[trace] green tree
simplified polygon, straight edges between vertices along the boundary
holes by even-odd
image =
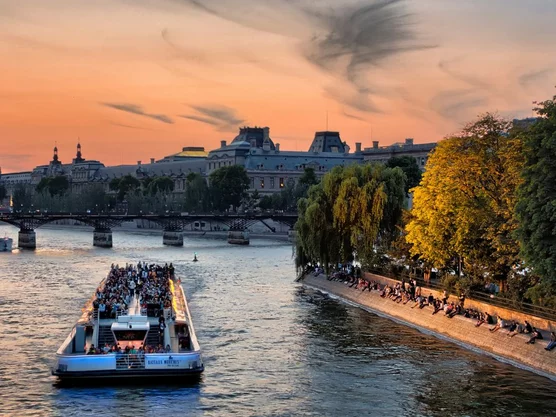
[[[12,200],[14,211],[24,211],[30,209],[32,202],[31,194],[25,185],[19,183],[14,189],[12,197]]]
[[[299,218],[296,224],[297,238],[297,262],[319,262],[326,268],[332,263],[350,261],[355,253],[360,262],[365,266],[370,266],[376,256],[375,248],[378,242],[388,236],[400,221],[404,198],[404,175],[400,168],[391,169],[378,165],[353,165],[346,168],[336,167],[324,176],[320,183],[311,187],[308,192],[308,197],[300,199],[298,204]],[[386,206],[393,212],[387,213]],[[399,213],[398,219],[395,213]]]
[[[519,224],[516,235],[520,242],[521,253],[528,267],[540,278],[526,294],[536,303],[556,307],[556,151],[556,96],[551,99],[541,103],[535,109],[540,117],[523,133],[524,139],[525,165],[522,176],[523,180],[518,192],[519,198],[516,208],[516,213]]]
[[[142,183],[136,178],[129,174],[120,178],[115,178],[110,181],[109,186],[110,190],[117,191],[118,195],[118,200],[123,201],[128,193],[132,193],[138,191]]]
[[[184,208],[188,211],[204,212],[210,210],[210,199],[208,186],[206,181],[200,173],[191,173],[187,175],[186,183]]]
[[[166,176],[158,177],[150,180],[148,185],[147,190],[150,195],[154,195],[158,193],[167,194],[171,193],[174,189],[174,181],[170,177]]]
[[[313,168],[305,168],[303,174],[302,174],[294,188],[291,197],[293,197],[288,199],[289,195],[285,195],[289,202],[285,205],[296,207],[299,199],[307,196],[308,189],[313,185],[318,184],[319,181],[317,177]],[[288,192],[288,190],[284,190],[281,192]]]
[[[260,198],[258,205],[259,208],[263,210],[269,210],[273,208],[273,196],[275,195],[279,195],[279,193],[276,193],[271,196],[270,195],[266,195]]]
[[[36,187],[37,192],[48,192],[52,197],[57,196],[62,196],[68,191],[69,187],[69,182],[66,176],[56,176],[54,177],[45,177],[40,180]]]
[[[392,168],[396,167],[400,167],[406,176],[405,191],[407,195],[411,189],[419,185],[422,175],[421,171],[415,158],[410,156],[402,156],[400,157],[392,157],[387,161],[386,166]]]
[[[422,260],[438,268],[449,268],[457,271],[460,276],[463,269],[468,277],[479,280],[505,280],[518,260],[518,244],[512,235],[516,227],[514,212],[517,186],[520,182],[519,173],[523,163],[522,141],[510,132],[511,123],[491,114],[487,114],[465,127],[460,135],[448,138],[440,142],[429,159],[420,185],[414,189],[414,197],[411,221],[406,225],[407,240],[412,246],[411,255],[419,255]]]
[[[231,207],[235,209],[240,206],[247,195],[247,191],[250,183],[246,170],[243,166],[233,165],[219,168],[211,173],[209,177],[210,189],[213,201],[214,208],[218,210],[225,210]]]

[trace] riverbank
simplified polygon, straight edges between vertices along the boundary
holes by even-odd
[[[526,344],[530,337],[522,333],[510,338],[506,330],[488,331],[491,326],[484,324],[479,327],[475,327],[475,320],[458,315],[450,319],[441,312],[433,316],[431,307],[420,308],[411,308],[415,303],[411,302],[406,304],[397,303],[388,298],[382,298],[377,291],[365,292],[350,287],[343,283],[335,281],[329,281],[322,274],[317,277],[310,274],[303,278],[301,283],[306,286],[323,292],[382,316],[386,317],[424,332],[455,343],[472,350],[488,354],[500,360],[547,377],[556,381],[556,351],[545,351],[548,340],[537,340],[535,344]]]

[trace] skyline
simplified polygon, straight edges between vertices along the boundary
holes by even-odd
[[[547,0],[535,0],[528,2],[494,0],[486,4],[478,0],[447,5],[439,0],[339,1],[275,0],[270,6],[251,0],[126,0],[89,2],[68,0],[28,1],[23,4],[0,0],[0,52],[5,58],[0,64],[4,82],[0,86],[0,164],[3,172],[26,170],[46,162],[57,142],[62,162],[70,162],[79,136],[85,156],[113,165],[162,157],[179,151],[183,146],[203,146],[208,150],[218,147],[221,139],[230,142],[241,125],[270,126],[272,138],[286,150],[307,150],[315,132],[325,130],[327,122],[353,148],[356,141],[369,148],[373,139],[385,146],[412,136],[416,143],[436,142],[485,111],[495,111],[510,118],[532,116],[533,101],[549,99],[555,92],[556,58],[551,54],[556,36],[556,4]]]

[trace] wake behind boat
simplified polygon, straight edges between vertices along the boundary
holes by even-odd
[[[8,252],[12,251],[13,239],[6,237],[2,238],[0,238],[0,252]]]
[[[109,274],[101,283],[93,297],[88,301],[79,320],[56,353],[56,364],[51,373],[64,380],[103,378],[123,378],[162,377],[166,380],[170,377],[198,377],[204,368],[198,343],[184,293],[179,281],[175,279],[173,266],[140,263],[136,266],[128,265],[121,268],[117,265],[112,265]]]

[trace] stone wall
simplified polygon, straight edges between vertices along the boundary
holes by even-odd
[[[404,304],[394,302],[390,299],[381,297],[377,291],[372,292],[357,290],[339,282],[327,280],[323,274],[317,277],[308,274],[302,281],[304,285],[338,296],[346,300],[407,325],[420,329],[424,329],[436,335],[455,342],[469,348],[478,349],[497,358],[556,380],[556,350],[549,352],[544,349],[547,344],[547,340],[537,340],[534,345],[526,344],[529,336],[522,333],[510,338],[506,330],[499,330],[493,333],[488,330],[491,326],[484,324],[479,327],[475,327],[475,320],[466,318],[458,315],[451,319],[445,316],[442,311],[432,316],[432,307],[421,308],[411,308],[415,303],[411,302]]]

